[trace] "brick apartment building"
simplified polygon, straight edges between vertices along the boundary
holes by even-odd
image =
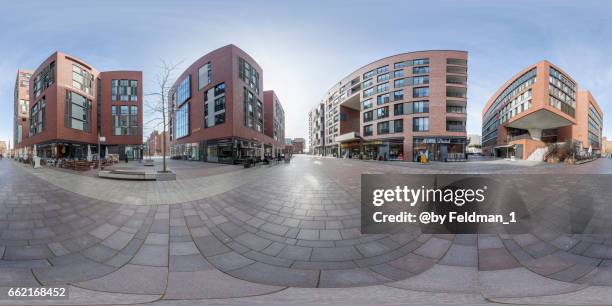
[[[484,155],[542,161],[546,154],[548,145],[573,140],[578,142],[583,151],[591,150],[595,155],[601,154],[602,144],[603,112],[589,91],[580,89],[576,81],[560,68],[547,61],[541,61],[525,68],[504,84],[489,100],[482,112],[482,150]]]
[[[105,140],[101,145],[100,155],[104,157],[108,154],[114,154],[121,158],[140,159],[142,148],[142,71],[116,71],[100,72],[84,61],[73,56],[60,52],[55,52],[39,65],[35,71],[19,70],[15,90],[15,108],[16,146],[18,155],[36,155],[45,158],[69,158],[90,159],[97,154],[98,136],[104,136]],[[27,115],[24,109],[27,104]]]
[[[29,93],[30,79],[32,75],[32,71],[26,70],[18,70],[14,90],[14,104],[13,137],[13,145],[17,153],[20,149],[24,152],[22,143],[24,138],[29,136],[28,128],[29,130],[29,100],[30,98]]]
[[[226,163],[238,163],[255,158],[271,157],[283,152],[284,146],[284,112],[281,104],[274,91],[263,91],[263,70],[252,57],[235,45],[227,45],[202,56],[181,74],[171,89],[169,102],[171,155],[192,160]]]
[[[436,50],[404,53],[377,60],[358,69],[335,84],[315,106],[309,113],[309,147],[312,154],[356,158],[417,161],[418,156],[425,154],[432,160],[450,161],[464,159],[466,140],[467,70],[468,53],[464,51]]]
[[[157,156],[162,156],[164,148],[163,134],[156,130],[154,130],[149,136],[146,141],[146,146],[147,152],[145,152],[146,155]],[[165,143],[166,147],[166,154],[169,154],[169,149],[170,139],[169,134],[166,130],[166,139]]]

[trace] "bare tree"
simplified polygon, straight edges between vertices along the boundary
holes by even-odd
[[[182,62],[182,61],[175,64],[166,62],[165,60],[160,60],[159,72],[156,76],[156,83],[157,87],[155,91],[146,94],[146,96],[154,97],[150,100],[147,100],[146,107],[156,115],[146,123],[157,123],[155,127],[161,125],[163,130],[162,137],[163,172],[167,172],[166,163],[166,135],[169,119],[173,110],[168,108],[169,92],[174,81],[174,73]]]

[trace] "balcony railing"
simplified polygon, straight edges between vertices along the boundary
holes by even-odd
[[[447,106],[446,111],[447,113],[464,114],[466,113],[466,109],[465,107]]]
[[[466,130],[465,126],[448,125],[447,123],[446,130],[446,131],[453,132],[466,132]]]

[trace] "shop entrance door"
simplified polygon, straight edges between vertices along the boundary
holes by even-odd
[[[440,144],[440,153],[439,160],[442,161],[447,161],[448,151],[448,149],[447,144]]]

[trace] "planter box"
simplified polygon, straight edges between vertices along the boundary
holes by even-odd
[[[154,173],[150,173],[138,171],[124,170],[102,170],[98,172],[98,176],[104,178],[116,179],[123,180],[156,180],[156,177]]]

